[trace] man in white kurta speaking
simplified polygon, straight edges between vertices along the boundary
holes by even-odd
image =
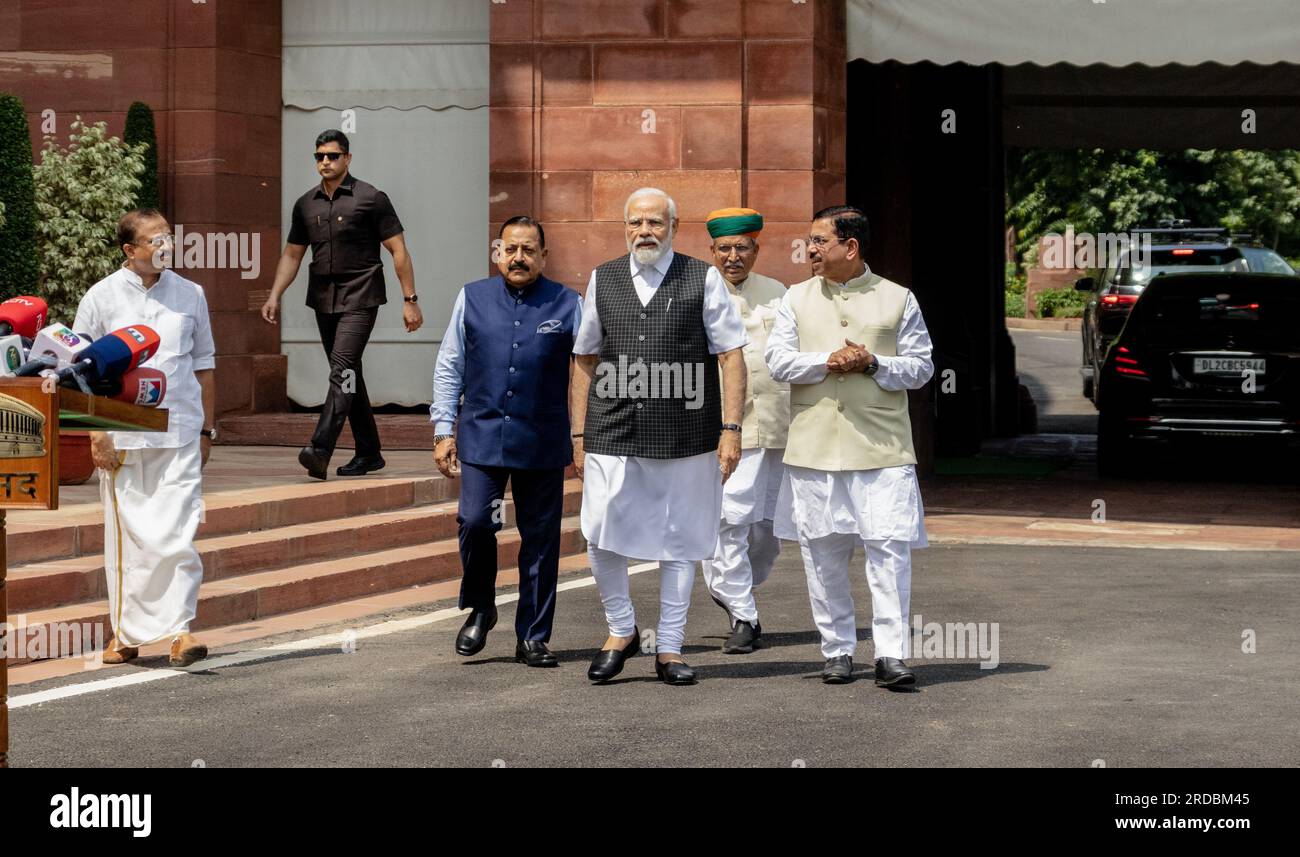
[[[114,665],[136,658],[140,646],[171,640],[170,665],[187,666],[207,656],[207,647],[190,635],[204,569],[193,542],[202,517],[201,474],[215,437],[215,348],[205,296],[201,287],[170,270],[173,239],[169,225],[159,212],[144,208],[123,214],[118,227],[118,243],[127,257],[122,267],[90,288],[79,304],[73,329],[96,338],[131,324],[146,324],[160,335],[159,351],[148,362],[166,375],[167,432],[92,432],[92,454],[99,471],[105,518],[104,550],[110,618],[115,635],[102,659]]]
[[[714,555],[724,484],[740,459],[742,411],[745,393],[744,328],[717,268],[671,249],[678,222],[675,202],[660,189],[643,188],[632,193],[625,205],[625,229],[628,254],[598,266],[588,282],[581,325],[574,346],[576,369],[571,387],[571,424],[574,437],[574,466],[583,480],[582,527],[610,633],[587,673],[592,682],[606,682],[620,673],[626,660],[642,646],[629,591],[628,558],[658,561],[660,572],[660,613],[656,638],[656,675],[668,685],[694,684],[696,676],[681,655],[696,563]]]
[[[857,631],[848,567],[855,545],[863,544],[873,611],[872,631],[876,685],[890,687],[915,684],[915,675],[907,665],[912,549],[926,546],[922,504],[917,481],[906,390],[920,388],[933,376],[932,345],[918,305],[910,290],[871,272],[863,258],[868,242],[868,222],[862,211],[842,205],[817,212],[810,228],[808,253],[814,277],[791,287],[782,302],[765,351],[772,378],[790,383],[792,415],[785,456],[786,474],[778,500],[776,536],[799,540],[814,620],[822,639],[823,680],[834,685],[852,680]]]
[[[779,554],[780,542],[774,535],[772,522],[783,472],[782,462],[790,414],[788,385],[772,379],[764,361],[766,339],[786,289],[781,282],[754,272],[763,220],[761,213],[749,208],[724,208],[713,212],[707,217],[714,263],[725,280],[733,303],[740,313],[749,341],[742,349],[748,374],[742,424],[742,453],[735,472],[725,484],[718,541],[713,558],[702,563],[703,576],[714,601],[727,613],[731,631],[721,650],[729,654],[751,653],[761,640],[761,627],[753,591],[767,579]]]

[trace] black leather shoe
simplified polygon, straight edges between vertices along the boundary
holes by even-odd
[[[722,652],[730,654],[745,654],[753,652],[759,642],[761,635],[761,623],[756,622],[752,624],[742,619],[735,626],[731,635],[723,645]]]
[[[625,661],[639,651],[641,644],[639,628],[634,628],[634,634],[632,639],[623,649],[609,650],[601,650],[593,660],[588,670],[588,679],[594,682],[605,682],[617,676],[623,669]]]
[[[354,456],[349,462],[335,470],[338,476],[357,476],[384,469],[386,461],[380,456],[366,457]]]
[[[875,660],[875,685],[889,687],[911,685],[915,684],[915,674],[901,659],[888,657],[882,657]]]
[[[498,611],[494,604],[488,611],[473,609],[457,636],[455,647],[457,654],[464,656],[470,656],[476,654],[482,650],[486,643],[487,633],[495,627],[498,617]]]
[[[544,641],[518,641],[515,656],[516,661],[531,667],[558,667],[558,659],[549,649]]]
[[[298,456],[299,463],[307,470],[309,476],[316,479],[323,480],[327,479],[327,474],[330,452],[319,448],[308,446],[301,449]]]
[[[827,684],[844,684],[852,681],[853,660],[848,654],[827,659],[822,674],[822,681]]]
[[[659,680],[669,685],[692,685],[696,683],[696,672],[684,662],[674,662],[664,663],[656,659],[656,674]]]

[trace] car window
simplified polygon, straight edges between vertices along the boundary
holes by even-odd
[[[1169,273],[1182,273],[1196,271],[1208,271],[1229,272],[1250,270],[1239,248],[1178,247],[1169,249],[1151,251],[1146,264],[1131,264],[1131,253],[1121,257],[1115,283],[1122,286],[1143,286],[1156,276]]]
[[[1296,272],[1280,255],[1273,251],[1265,248],[1240,248],[1250,271],[1295,276]]]
[[[1256,288],[1246,284],[1229,285],[1212,282],[1206,283],[1179,282],[1174,289],[1151,290],[1137,305],[1142,308],[1139,326],[1154,344],[1202,344],[1220,340],[1215,337],[1232,330],[1244,345],[1248,342],[1277,344],[1285,341],[1289,347],[1300,347],[1300,293],[1292,295],[1281,293],[1275,288]]]

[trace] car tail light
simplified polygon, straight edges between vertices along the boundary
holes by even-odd
[[[1101,297],[1101,305],[1103,309],[1117,309],[1123,307],[1128,307],[1135,303],[1138,297],[1134,295],[1108,294]]]
[[[1172,255],[1177,256],[1185,256],[1192,255],[1195,253],[1195,249],[1184,248],[1172,250]]]
[[[1131,350],[1124,346],[1119,346],[1113,367],[1116,373],[1134,377],[1148,377],[1147,373],[1142,369],[1139,361],[1133,356]]]

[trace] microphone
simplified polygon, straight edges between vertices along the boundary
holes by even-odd
[[[48,307],[45,300],[34,296],[16,296],[0,303],[0,337],[15,334],[31,339],[44,327],[48,313]]]
[[[139,367],[124,374],[121,378],[109,383],[97,385],[94,389],[94,393],[118,400],[145,407],[159,407],[165,399],[167,390],[167,382],[165,372],[151,367]]]
[[[57,364],[68,365],[76,362],[80,354],[88,348],[92,341],[90,337],[76,333],[64,325],[55,323],[43,328],[36,334],[29,352],[29,362],[45,356],[53,358]]]
[[[23,338],[16,334],[0,336],[0,377],[13,377],[22,366],[26,355]]]
[[[60,383],[77,379],[92,382],[118,379],[152,357],[158,350],[160,339],[156,331],[144,325],[132,325],[111,332],[81,351],[76,362],[72,365],[59,369],[57,376]]]

